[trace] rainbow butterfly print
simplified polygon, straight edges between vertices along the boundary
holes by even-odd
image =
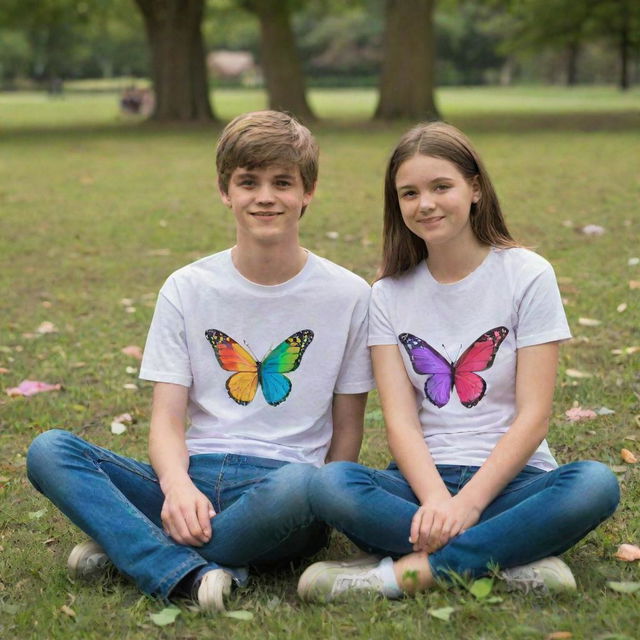
[[[427,399],[439,409],[448,403],[454,385],[462,406],[469,408],[474,407],[484,396],[486,389],[486,381],[476,373],[491,367],[501,344],[509,332],[506,327],[500,326],[485,332],[465,350],[455,363],[451,363],[426,342],[417,336],[407,333],[399,334],[399,339],[406,349],[414,369],[419,374],[429,375],[424,388]]]
[[[213,329],[205,330],[205,336],[213,348],[217,360],[223,370],[236,372],[228,378],[225,385],[229,395],[239,405],[248,405],[254,399],[259,383],[265,399],[269,405],[276,406],[285,401],[291,392],[292,382],[283,374],[291,372],[298,368],[305,351],[314,338],[314,333],[310,330],[298,331],[287,338],[272,350],[261,362],[257,360],[235,340],[221,331]]]

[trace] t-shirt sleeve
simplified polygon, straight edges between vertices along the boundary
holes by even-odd
[[[160,291],[145,346],[139,377],[146,380],[179,384],[183,386],[190,387],[192,383],[192,369],[187,345],[185,325],[177,296],[172,295],[172,285],[168,282]]]
[[[372,287],[371,299],[369,309],[369,319],[368,342],[368,346],[381,345],[394,345],[398,343],[397,337],[390,320],[390,309],[382,286],[378,282]]]
[[[368,318],[368,307],[370,290],[367,286],[361,293],[352,315],[348,337],[343,359],[334,389],[334,393],[343,394],[350,394],[369,392],[375,387],[369,350],[367,346]]]
[[[566,340],[570,338],[571,334],[564,310],[555,274],[551,265],[546,260],[544,266],[532,276],[526,278],[522,289],[517,308],[518,322],[516,330],[516,348],[520,348],[549,342]]]

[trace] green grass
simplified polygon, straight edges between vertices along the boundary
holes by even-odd
[[[640,541],[639,464],[620,473],[623,501],[615,516],[565,556],[579,582],[579,595],[550,598],[508,594],[495,587],[503,602],[492,605],[477,601],[464,589],[436,590],[411,600],[392,602],[363,598],[324,607],[303,605],[294,596],[298,568],[258,578],[232,599],[232,607],[253,612],[253,622],[221,618],[210,620],[185,610],[175,624],[160,630],[148,617],[162,606],[142,596],[125,579],[104,579],[88,585],[70,582],[65,573],[66,554],[82,535],[29,486],[24,474],[24,455],[31,438],[50,427],[66,427],[100,444],[134,456],[145,456],[151,385],[140,381],[138,392],[122,388],[136,379],[126,368],[137,364],[119,351],[128,344],[143,344],[157,290],[171,270],[233,242],[233,221],[215,194],[213,151],[220,125],[162,128],[119,116],[114,95],[75,95],[53,100],[37,94],[0,94],[0,153],[1,287],[0,366],[10,371],[0,377],[3,390],[27,378],[63,383],[64,391],[22,399],[0,399],[0,638],[332,638],[542,638],[554,631],[571,631],[574,638],[635,638],[640,620],[638,597],[607,590],[605,580],[640,580],[640,568],[614,560],[617,544]],[[488,165],[515,236],[554,262],[576,340],[563,347],[550,442],[560,462],[589,457],[617,466],[623,445],[640,455],[640,354],[614,355],[611,350],[640,345],[638,290],[629,289],[629,280],[640,280],[640,266],[628,266],[628,259],[640,255],[638,205],[639,190],[640,94],[604,89],[446,89],[437,96],[444,115],[471,135]],[[317,195],[303,221],[302,241],[307,247],[372,279],[378,260],[381,223],[381,186],[386,156],[406,124],[369,124],[376,95],[366,91],[312,91],[310,100],[324,120],[315,126],[321,149],[321,179]],[[375,396],[368,409],[363,462],[383,466],[387,458],[384,432]],[[258,91],[220,91],[215,94],[216,112],[224,119],[266,104]],[[617,412],[590,422],[567,423],[562,414],[575,402],[589,408],[609,407]],[[112,417],[129,410],[138,422],[120,437],[109,432]],[[606,227],[604,236],[588,238],[575,230],[589,222]],[[449,623],[433,618],[427,610],[447,605],[455,608]],[[53,321],[59,332],[30,338],[42,321]],[[335,536],[328,557],[350,552],[345,539]],[[577,380],[566,375],[567,368],[587,371],[594,377]],[[598,327],[581,327],[580,316],[601,320]],[[134,313],[125,312],[121,299],[133,298]],[[78,614],[72,619],[60,610],[67,604]],[[338,240],[328,239],[326,231],[338,231]],[[624,301],[629,306],[620,314],[615,308]]]

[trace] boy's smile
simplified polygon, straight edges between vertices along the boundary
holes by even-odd
[[[221,192],[222,201],[233,211],[237,223],[238,239],[245,238],[260,242],[282,241],[284,238],[297,240],[298,222],[303,210],[311,200],[314,191],[306,194],[299,168],[295,166],[282,166],[274,165],[263,168],[252,168],[238,167],[231,174],[227,193]]]

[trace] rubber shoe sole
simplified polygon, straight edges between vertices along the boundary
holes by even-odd
[[[502,572],[501,577],[506,581],[508,589],[518,589],[526,591],[537,590],[548,593],[568,592],[575,591],[577,587],[575,579],[569,567],[558,557],[551,556],[529,564],[509,569]]]
[[[208,572],[203,576],[197,591],[197,602],[199,610],[206,613],[212,613],[225,611],[224,598],[230,594],[232,582],[232,575],[221,569],[216,569]]]
[[[108,556],[100,546],[92,540],[88,540],[75,546],[68,557],[67,564],[69,573],[72,578],[88,578],[103,574],[110,562]]]

